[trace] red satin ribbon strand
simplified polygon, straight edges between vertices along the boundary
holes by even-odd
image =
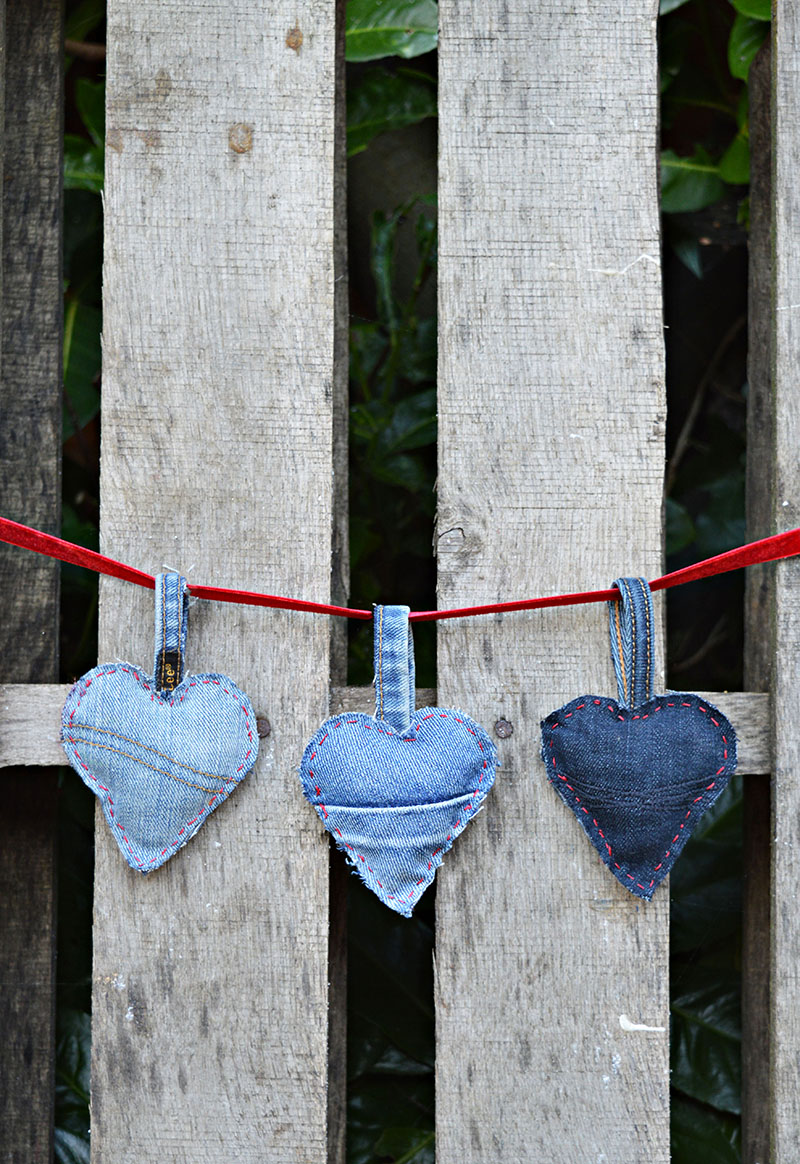
[[[93,551],[76,545],[4,518],[0,517],[0,540],[12,545],[31,550],[59,560],[83,567],[151,589],[155,589],[155,577]]]
[[[93,551],[0,517],[0,541],[39,553],[152,589],[156,584],[153,576]],[[738,548],[663,576],[651,583],[651,590],[661,590],[755,564],[775,561],[800,554],[800,529],[794,529]],[[616,600],[619,592],[615,589],[560,595],[456,609],[412,612],[409,621],[418,622]],[[215,587],[189,585],[190,594],[203,599],[369,620],[373,611],[346,608],[277,596]]]
[[[206,586],[189,585],[188,590],[191,595],[202,599],[314,613],[319,613],[364,620],[372,620],[374,613],[370,610],[363,610],[323,604],[271,595]]]

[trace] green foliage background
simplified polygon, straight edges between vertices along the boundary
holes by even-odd
[[[662,0],[659,32],[663,130],[662,175],[669,400],[667,550],[672,569],[744,541],[745,330],[749,155],[747,78],[751,61],[769,32],[769,0]],[[350,459],[352,601],[359,606],[380,600],[435,605],[435,576],[431,547],[435,503],[436,435],[436,190],[430,184],[372,213],[368,252],[351,248]],[[741,782],[735,779],[696,833],[671,879],[673,1161],[680,1164],[733,1164],[740,1159]],[[352,877],[349,890],[348,1164],[434,1164],[433,904],[430,891],[410,923],[388,911]],[[104,78],[102,67],[79,58],[68,60],[65,150],[64,538],[93,547],[97,545],[99,432]],[[433,0],[348,0],[346,29],[348,154],[367,164],[377,138],[390,150],[410,141],[434,151],[433,136],[419,137],[421,123],[436,116],[437,5]],[[88,1163],[88,1101],[93,799],[71,772],[65,772],[61,790],[56,1160],[64,1164]],[[741,579],[731,577],[670,595],[669,685],[678,688],[735,689],[741,685]],[[62,577],[62,656],[65,681],[96,663],[96,578],[66,565]],[[105,0],[67,0],[67,37],[103,43]],[[368,627],[352,631],[349,681],[371,681],[371,641]],[[435,686],[435,635],[430,630],[416,636],[419,684]],[[365,232],[351,215],[351,238]]]

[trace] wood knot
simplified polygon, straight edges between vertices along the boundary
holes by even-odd
[[[303,43],[303,34],[299,27],[295,26],[287,32],[285,43],[287,47],[298,53],[299,53]]]
[[[228,140],[229,148],[233,151],[240,154],[248,152],[252,149],[253,141],[253,129],[252,125],[241,123],[236,123],[230,126],[228,133]]]

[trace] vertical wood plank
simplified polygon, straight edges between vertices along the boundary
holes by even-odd
[[[331,588],[331,487],[334,354],[334,246],[335,26],[333,0],[213,3],[112,0],[109,6],[101,541],[105,551],[155,571],[166,563],[198,581],[327,599]],[[327,710],[330,650],[328,622],[317,617],[199,603],[190,613],[187,661],[190,670],[220,669],[240,683],[272,726],[255,770],[174,861],[145,879],[128,869],[101,824],[97,836],[92,1160],[125,1164],[147,1156],[167,1162],[321,1162],[326,1155],[328,845],[300,793],[296,771],[305,741]],[[150,664],[153,597],[112,581],[102,587],[100,653]]]
[[[622,573],[659,573],[665,412],[656,158],[657,135],[656,2],[641,0],[625,5],[611,22],[596,4],[510,1],[501,6],[440,0],[440,438],[438,544],[440,603],[447,606],[607,585]],[[440,639],[439,699],[475,714],[489,730],[501,715],[513,725],[513,736],[500,744],[501,771],[487,805],[448,857],[438,877],[436,969],[437,1037],[437,1158],[441,1164],[546,1160],[558,1164],[663,1164],[668,1158],[668,890],[661,887],[650,905],[628,896],[602,865],[573,818],[550,789],[539,756],[541,718],[581,692],[615,692],[604,608],[588,607],[443,624]],[[619,1016],[662,1030],[625,1032]]]
[[[2,199],[2,378],[0,390],[0,513],[54,533],[59,533],[61,428],[61,288],[62,86],[63,35],[61,5],[53,0],[0,5],[0,109],[2,113],[3,194]],[[50,1164],[53,1148],[56,774],[50,769],[13,769],[3,775],[0,828],[0,1029],[3,1033],[0,1055],[0,1157],[9,1164]],[[4,547],[0,551],[0,672],[7,683],[55,682],[58,677],[58,623],[59,569],[56,563]]]
[[[772,85],[770,47],[767,42],[752,63],[748,79],[751,162],[748,312],[747,520],[748,541],[773,533],[774,485],[774,413],[771,389],[772,313],[771,163],[770,110]],[[742,1164],[759,1164],[769,1159],[770,1038],[769,1033],[770,925],[770,779],[767,775],[749,777],[744,783],[743,852],[742,1046]],[[745,572],[744,683],[746,691],[769,691],[773,667],[772,612],[774,567],[757,565]]]
[[[800,868],[800,740],[796,715],[800,684],[800,562],[793,560],[777,565],[775,579],[774,660],[772,682],[774,726],[771,1009],[772,1115],[771,1159],[774,1164],[786,1164],[796,1158],[800,1132],[800,1094],[796,1085],[800,1051],[800,1014],[797,1003],[800,980],[800,928],[798,924],[797,889]],[[773,399],[775,411],[775,465],[774,522],[777,531],[800,525],[800,408],[798,404],[797,372],[800,349],[800,205],[797,194],[800,171],[800,8],[783,0],[774,8],[772,137],[773,149]]]

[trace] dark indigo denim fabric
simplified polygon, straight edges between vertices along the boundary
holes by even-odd
[[[496,749],[483,728],[461,711],[436,707],[414,711],[414,661],[407,606],[376,606],[374,619],[376,715],[342,714],[326,720],[305,749],[300,771],[304,793],[365,884],[388,906],[407,917],[433,878],[442,858],[485,799],[495,777]]]
[[[646,581],[632,578],[616,581],[623,601],[609,604],[610,635],[620,700],[596,695],[581,696],[548,716],[542,723],[542,755],[550,782],[574,814],[606,865],[622,884],[639,898],[650,900],[655,889],[667,875],[701,817],[723,791],[736,767],[737,745],[734,729],[719,709],[692,693],[671,693],[653,697],[652,601]]]
[[[177,575],[159,575],[156,580],[154,677],[128,663],[103,664],[84,675],[69,692],[62,714],[62,740],[69,762],[100,801],[114,839],[131,867],[145,874],[160,866],[196,833],[207,817],[232,791],[253,767],[259,749],[253,709],[247,696],[226,676],[214,673],[184,676],[187,612],[185,580]]]

